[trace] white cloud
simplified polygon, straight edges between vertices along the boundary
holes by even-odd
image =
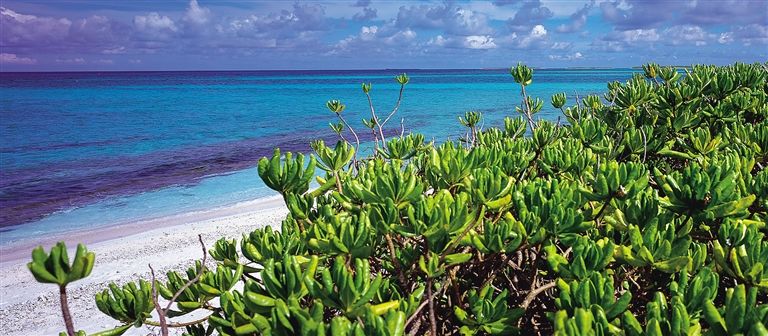
[[[176,32],[178,29],[175,24],[173,20],[167,16],[162,16],[156,12],[152,12],[147,15],[143,16],[135,16],[134,20],[134,24],[136,28],[140,31],[153,32],[160,32],[167,31]]]
[[[723,32],[725,33],[721,33],[718,39],[718,43],[722,44],[726,44],[731,43],[734,41],[733,32]]]
[[[127,51],[125,46],[118,46],[120,47],[116,47],[102,50],[101,54],[123,54]]]
[[[185,14],[184,19],[185,21],[190,22],[197,24],[204,24],[208,22],[210,17],[210,11],[208,8],[200,7],[197,0],[190,0],[189,5]]]
[[[575,53],[564,55],[550,55],[547,57],[551,60],[556,61],[570,61],[574,60],[583,59],[584,58],[583,54],[579,52],[575,52]]]
[[[470,36],[465,36],[463,46],[469,49],[493,49],[498,47],[494,41],[494,38],[487,35],[474,35]]]
[[[0,53],[0,64],[12,64],[27,65],[36,64],[37,60],[33,58],[25,57],[20,57],[15,54],[9,53]]]
[[[698,26],[690,25],[676,25],[668,28],[664,30],[663,34],[665,38],[664,39],[668,44],[677,45],[688,43],[696,44],[697,46],[706,45],[708,40],[714,39],[714,35],[707,33],[705,30]]]
[[[656,29],[634,29],[632,30],[627,30],[613,33],[608,35],[608,40],[614,41],[631,42],[653,42],[658,41],[660,37]]]
[[[359,36],[361,41],[370,41],[374,39],[378,31],[378,27],[374,25],[375,26],[362,26],[361,31]]]
[[[550,48],[554,50],[566,50],[570,49],[573,45],[573,43],[569,42],[556,42],[552,44]]]
[[[78,58],[57,59],[56,60],[55,59],[56,63],[69,64],[84,64],[86,63],[85,59],[81,57],[76,57]]]

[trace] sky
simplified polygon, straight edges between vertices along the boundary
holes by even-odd
[[[535,67],[630,67],[652,62],[669,65],[687,65],[697,63],[722,64],[768,60],[768,0],[605,0],[387,1],[367,0],[343,1],[148,0],[3,0],[0,4],[0,71],[200,70],[344,69],[499,68],[522,62]]]

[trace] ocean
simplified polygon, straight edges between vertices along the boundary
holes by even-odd
[[[45,236],[224,206],[276,194],[261,183],[255,168],[259,157],[271,155],[274,146],[286,151],[309,151],[309,142],[314,139],[337,140],[327,124],[338,121],[325,107],[326,100],[338,99],[348,106],[343,114],[361,135],[371,139],[360,120],[370,117],[367,101],[360,87],[361,82],[373,83],[372,96],[378,115],[386,115],[394,106],[399,88],[393,76],[405,71],[410,77],[400,109],[387,126],[389,134],[399,134],[402,120],[404,132],[419,132],[434,140],[458,139],[465,131],[456,118],[471,109],[484,112],[483,126],[500,126],[505,116],[516,116],[515,107],[521,103],[520,90],[506,69],[481,70],[254,71],[198,72],[89,72],[67,73],[0,73],[0,246]],[[527,94],[544,99],[546,105],[538,117],[555,121],[561,114],[548,103],[553,93],[566,92],[569,106],[575,103],[575,97],[605,93],[607,81],[627,81],[636,69],[537,69]]]

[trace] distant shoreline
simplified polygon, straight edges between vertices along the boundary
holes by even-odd
[[[301,73],[305,74],[320,73],[343,73],[360,72],[364,73],[377,72],[390,72],[394,73],[409,72],[428,72],[432,71],[443,72],[470,71],[508,71],[507,67],[499,68],[491,67],[493,68],[410,68],[396,69],[394,68],[374,69],[274,69],[222,70],[212,70],[208,69],[204,70],[111,70],[107,71],[103,70],[63,71],[0,71],[0,76],[7,74],[73,74],[92,73],[96,74],[105,73]],[[570,67],[566,68],[556,67],[533,67],[534,70],[557,71],[580,70],[634,70],[638,67]]]

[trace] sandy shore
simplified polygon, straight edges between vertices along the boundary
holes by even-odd
[[[59,307],[58,291],[55,285],[37,283],[26,268],[33,247],[42,244],[48,250],[56,241],[64,240],[70,248],[83,241],[96,255],[95,266],[90,277],[68,285],[70,307],[76,327],[90,333],[114,327],[119,323],[100,312],[95,305],[94,295],[105,288],[110,281],[121,284],[141,278],[149,279],[149,263],[163,277],[168,270],[184,270],[203,255],[196,235],[201,234],[209,249],[220,237],[240,238],[242,234],[267,225],[278,226],[287,213],[281,198],[267,198],[238,204],[234,206],[131,223],[85,232],[74,232],[65,236],[57,236],[21,243],[14,246],[0,248],[0,314],[0,329],[3,335],[55,335],[65,330]],[[131,329],[126,335],[148,335],[155,329],[143,327]],[[209,256],[209,264],[214,265]]]

